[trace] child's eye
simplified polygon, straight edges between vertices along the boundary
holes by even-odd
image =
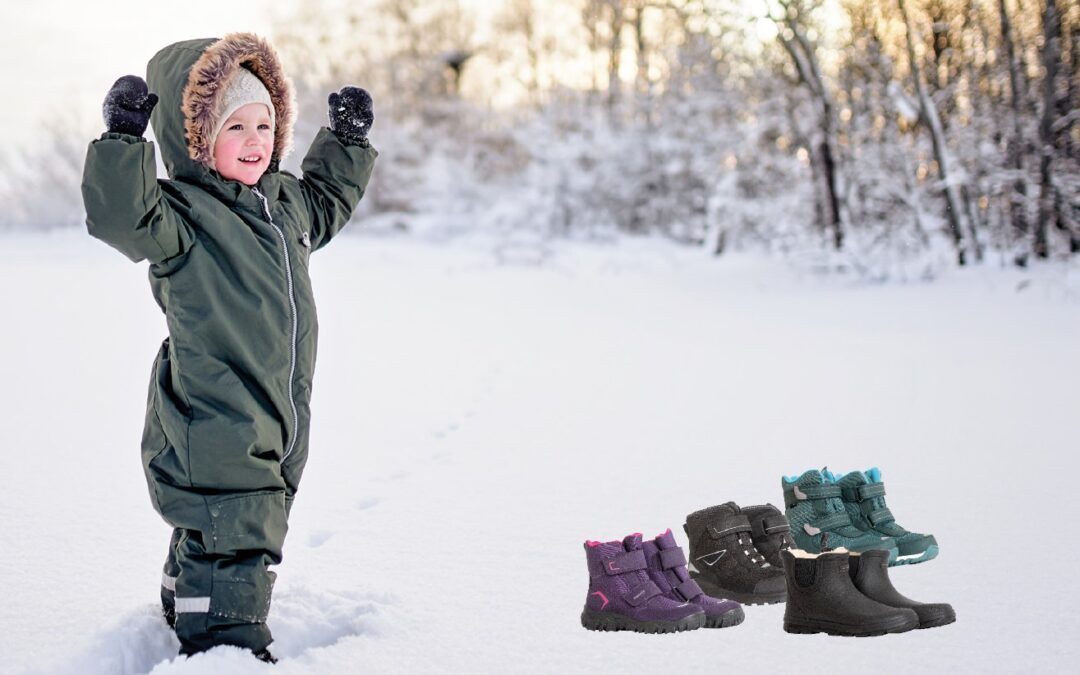
[[[228,130],[241,130],[242,128],[242,124],[238,123],[237,123],[228,128],[230,129]]]
[[[260,130],[269,130],[270,128],[271,127],[267,124],[260,124],[259,127]]]

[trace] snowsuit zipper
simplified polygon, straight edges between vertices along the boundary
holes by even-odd
[[[292,328],[290,350],[290,369],[289,374],[288,397],[293,418],[293,432],[282,458],[282,463],[287,458],[294,448],[298,426],[298,415],[293,392],[293,384],[296,362],[298,320],[293,285],[293,280],[287,240],[282,230],[273,222],[266,197],[253,186],[252,191],[261,201],[266,220],[279,236],[282,244],[285,263],[286,282],[290,308],[291,312]]]

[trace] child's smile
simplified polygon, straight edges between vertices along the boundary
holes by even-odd
[[[239,108],[228,118],[217,137],[214,147],[214,160],[216,169],[223,178],[238,181],[250,186],[256,184],[269,165],[274,139],[274,132],[268,108],[262,103],[250,103]]]

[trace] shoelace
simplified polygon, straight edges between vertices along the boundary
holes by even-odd
[[[743,547],[743,552],[752,562],[757,564],[764,568],[771,566],[760,553],[753,544],[752,541],[748,541],[744,540],[744,536],[741,532],[738,536],[738,544]]]

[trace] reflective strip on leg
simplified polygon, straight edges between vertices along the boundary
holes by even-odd
[[[162,587],[169,591],[175,592],[177,577],[173,577],[163,573],[161,583]]]
[[[208,613],[210,605],[210,597],[201,597],[183,598],[177,597],[175,600],[175,610],[177,614],[184,613]]]

